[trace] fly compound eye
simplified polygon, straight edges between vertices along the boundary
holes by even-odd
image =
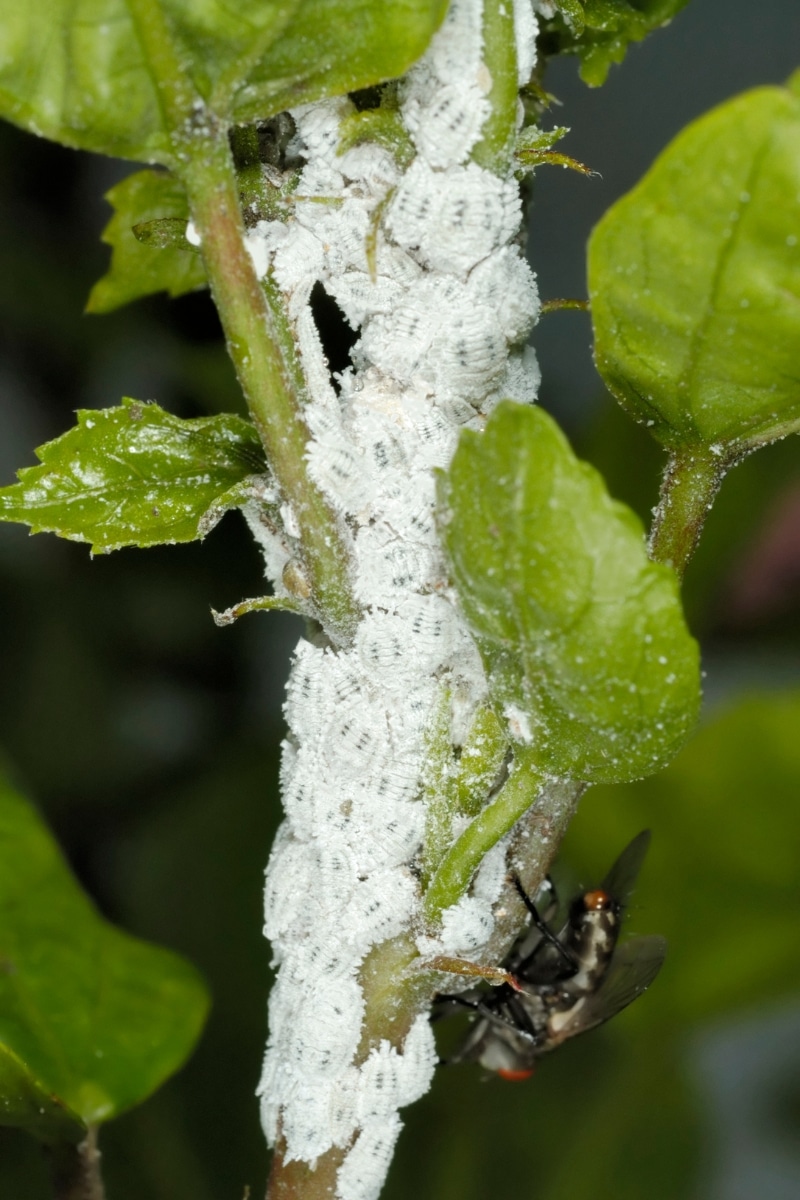
[[[582,900],[583,906],[586,912],[600,912],[613,908],[614,903],[613,898],[609,893],[602,889],[598,889],[584,893]]]

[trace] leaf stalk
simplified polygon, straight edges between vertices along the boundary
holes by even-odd
[[[481,139],[472,150],[471,158],[479,166],[501,176],[506,174],[512,161],[515,147],[518,95],[516,44],[514,26],[513,5],[503,0],[484,0],[483,25],[484,47],[484,62],[491,79],[491,87],[488,95],[491,111],[483,126]]]
[[[86,1138],[78,1144],[63,1142],[49,1150],[53,1187],[54,1200],[105,1200],[105,1192],[100,1168],[101,1156],[97,1143],[98,1131],[97,1126],[90,1126]]]
[[[457,902],[466,890],[475,871],[486,854],[515,824],[536,799],[545,778],[534,762],[531,752],[517,753],[508,779],[494,800],[479,813],[451,847],[441,862],[425,895],[424,909],[427,919],[433,923],[438,922],[444,910]]]
[[[671,455],[663,475],[659,503],[655,511],[648,546],[651,560],[672,566],[679,578],[683,577],[689,561],[698,543],[706,518],[713,505],[725,474],[731,464],[729,460],[707,447],[692,446],[675,451]]]
[[[343,529],[330,505],[308,475],[305,453],[311,436],[303,417],[296,362],[287,353],[285,332],[263,290],[246,246],[235,168],[229,142],[228,123],[210,110],[183,68],[166,18],[158,0],[128,0],[157,87],[165,121],[173,142],[176,171],[187,188],[193,221],[198,233],[209,283],[222,323],[228,348],[253,419],[264,446],[270,468],[301,529],[300,541],[315,604],[333,641],[346,644],[354,632],[359,610],[350,587],[349,562]]]

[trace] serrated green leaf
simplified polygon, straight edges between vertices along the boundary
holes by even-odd
[[[493,413],[483,434],[465,431],[440,491],[443,537],[462,607],[479,641],[497,702],[503,705],[520,740],[531,742],[540,769],[554,775],[589,781],[614,781],[638,777],[656,769],[670,759],[695,723],[699,702],[698,650],[684,623],[674,572],[647,559],[641,525],[632,512],[609,497],[597,471],[576,459],[556,424],[541,410],[504,401]]]
[[[36,450],[42,464],[18,471],[20,482],[0,490],[0,520],[26,522],[33,533],[52,532],[69,539],[89,542],[96,553],[127,547],[193,541],[206,535],[226,509],[242,503],[241,483],[251,474],[265,471],[262,447],[252,424],[232,414],[186,420],[172,416],[155,404],[126,400],[117,408],[78,411],[78,424],[65,434]]]
[[[800,429],[800,96],[787,89],[770,87],[751,91],[723,105],[691,124],[671,143],[637,187],[609,210],[592,234],[589,250],[589,279],[597,366],[609,389],[632,416],[644,424],[661,443],[672,449],[708,444],[730,462],[754,447]]]
[[[195,969],[173,953],[129,936],[103,919],[73,879],[55,843],[31,806],[0,780],[0,1090],[0,1123],[19,1125],[43,1140],[78,1140],[85,1132],[82,1126],[106,1121],[142,1101],[184,1062],[200,1033],[208,1008],[207,990]],[[41,1097],[41,1113],[33,1109]]]
[[[667,24],[689,0],[612,0],[556,0],[561,15],[541,22],[543,34],[542,43],[547,54],[576,54],[581,60],[580,77],[592,87],[605,83],[611,65],[623,61],[630,43],[641,41],[653,31]]]
[[[233,6],[218,0],[162,0],[146,7],[126,0],[32,0],[26,4],[0,0],[0,114],[29,130],[71,146],[144,161],[172,162],[171,141],[149,63],[132,14],[136,9],[151,8],[172,44],[168,55],[187,75],[190,84],[221,120],[237,121],[266,118],[284,109],[323,96],[340,94],[402,74],[423,52],[446,11],[446,0],[242,0]]]
[[[138,237],[133,227],[166,219],[178,222],[182,234],[189,218],[188,199],[180,182],[166,172],[144,170],[131,175],[109,191],[105,197],[115,212],[103,232],[102,239],[113,248],[110,270],[94,285],[87,304],[87,311],[94,313],[109,312],[135,299],[161,291],[175,297],[203,286],[207,280],[202,258],[186,244],[186,248],[148,238],[146,233]]]

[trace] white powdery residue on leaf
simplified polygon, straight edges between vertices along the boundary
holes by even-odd
[[[509,730],[513,738],[527,745],[531,744],[533,740],[529,714],[514,704],[508,703],[503,711],[508,723]]]

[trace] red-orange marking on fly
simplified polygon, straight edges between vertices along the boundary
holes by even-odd
[[[530,1078],[534,1073],[534,1069],[517,1070],[509,1069],[499,1069],[496,1073],[501,1077],[506,1080],[514,1082],[524,1081]]]

